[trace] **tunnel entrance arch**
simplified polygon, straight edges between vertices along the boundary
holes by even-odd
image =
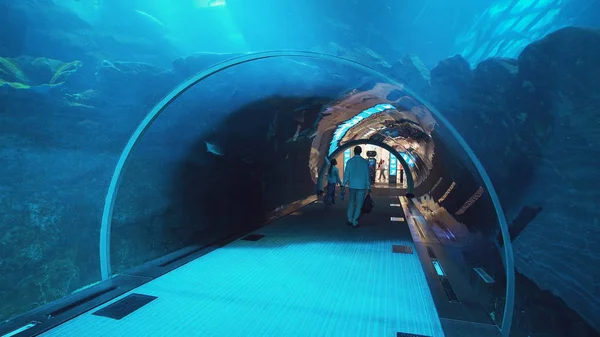
[[[407,92],[421,102],[425,102],[421,97],[393,78],[382,73],[359,62],[337,56],[315,52],[297,51],[270,51],[243,55],[214,65],[195,75],[180,84],[155,105],[140,123],[129,139],[120,155],[108,187],[102,214],[99,237],[100,268],[103,281],[112,278],[110,252],[110,237],[113,213],[118,189],[126,166],[133,151],[153,123],[168,106],[196,84],[209,77],[235,66],[259,60],[283,57],[291,57],[320,59],[338,62],[369,74],[403,88]],[[514,306],[514,289],[515,283],[513,251],[506,218],[499,199],[491,180],[482,164],[464,139],[446,118],[438,111],[428,104],[428,107],[434,116],[449,132],[464,150],[482,179],[492,201],[497,218],[504,245],[504,260],[506,276],[506,292],[504,312],[500,329],[502,336],[508,336],[511,328]]]
[[[396,157],[401,164],[406,173],[407,181],[407,191],[406,196],[410,197],[414,196],[414,180],[413,173],[406,161],[397,150],[383,142],[380,142],[368,139],[362,140],[354,140],[346,142],[335,150],[328,156],[329,160],[333,159],[348,149],[360,145],[373,145],[378,146],[390,152],[390,154]],[[323,164],[319,170],[317,182],[317,191],[321,191],[323,188],[323,182],[327,168],[327,164]]]

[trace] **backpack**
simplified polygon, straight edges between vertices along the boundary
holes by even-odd
[[[361,211],[361,213],[366,214],[370,213],[375,206],[375,204],[373,200],[372,199],[370,194],[368,194],[365,199],[362,206]]]

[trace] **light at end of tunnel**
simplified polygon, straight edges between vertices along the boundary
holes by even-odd
[[[401,207],[401,205],[399,204],[390,204],[391,207]]]
[[[433,260],[432,263],[435,269],[437,274],[440,276],[445,276],[445,273],[441,265],[438,260]]]
[[[402,217],[392,217],[389,219],[393,222],[402,222],[406,220]]]

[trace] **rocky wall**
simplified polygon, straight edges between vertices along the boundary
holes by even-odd
[[[509,221],[514,220],[523,207],[541,208],[541,212],[526,226],[518,230],[514,245],[516,269],[542,289],[552,293],[577,312],[591,325],[599,330],[600,314],[599,289],[600,270],[594,267],[600,262],[599,210],[595,206],[600,198],[600,148],[599,144],[600,114],[600,31],[581,28],[564,28],[528,46],[517,59],[489,59],[482,62],[473,70],[459,55],[441,62],[430,73],[414,78],[414,74],[422,71],[416,67],[410,67],[394,74],[401,80],[405,79],[409,86],[421,87],[429,74],[430,86],[422,94],[444,113],[467,141],[484,164],[497,190]],[[537,317],[519,328],[544,331],[544,321]],[[521,305],[522,313],[536,311],[540,309]]]

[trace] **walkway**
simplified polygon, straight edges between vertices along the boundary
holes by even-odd
[[[391,217],[404,217],[401,207],[389,206],[399,202],[397,198],[382,196],[375,199],[376,207],[373,213],[363,217],[359,229],[346,226],[344,202],[325,211],[323,203],[314,203],[257,231],[263,237],[256,241],[237,240],[140,287],[129,293],[150,295],[158,298],[120,320],[93,315],[97,308],[42,335],[47,336],[332,336],[397,336],[398,332],[438,337],[444,335],[425,276],[406,222],[390,221]],[[409,246],[415,254],[393,253],[393,245]],[[113,303],[127,294],[106,304]]]

